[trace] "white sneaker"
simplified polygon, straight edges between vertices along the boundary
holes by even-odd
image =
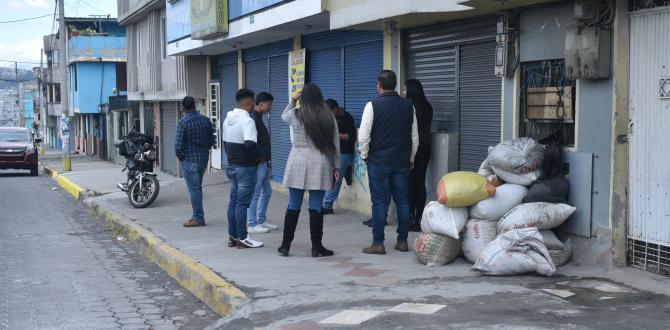
[[[270,230],[262,225],[258,225],[251,227],[247,227],[247,232],[250,233],[258,234],[261,233],[268,233]]]
[[[244,240],[239,240],[238,243],[238,248],[259,248],[263,246],[263,243],[258,241],[253,240],[249,237],[248,237]]]
[[[278,228],[278,226],[268,222],[266,222],[260,225],[269,230],[277,230]]]

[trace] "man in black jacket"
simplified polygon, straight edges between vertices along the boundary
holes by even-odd
[[[263,120],[264,115],[272,110],[273,96],[266,92],[262,92],[256,95],[255,104],[255,109],[251,114],[252,119],[254,120],[257,131],[257,146],[259,151],[258,168],[255,189],[251,202],[247,212],[248,233],[266,233],[279,227],[266,221],[266,215],[269,202],[272,193],[272,189],[270,181],[271,173],[271,167],[270,163],[271,157],[271,148],[269,132]]]
[[[356,140],[356,129],[354,119],[350,113],[339,107],[337,101],[333,99],[328,99],[324,102],[335,115],[338,125],[340,140],[340,150],[341,154],[339,168],[341,174],[333,189],[327,192],[324,198],[322,213],[325,215],[334,213],[333,209],[333,205],[336,199],[337,200],[344,175],[343,175],[354,159],[354,152]]]

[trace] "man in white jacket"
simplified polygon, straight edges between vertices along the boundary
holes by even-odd
[[[259,155],[257,147],[257,132],[255,123],[250,114],[254,109],[254,92],[248,89],[241,89],[236,94],[237,107],[227,114],[223,124],[222,133],[223,142],[228,161],[226,173],[230,181],[230,199],[227,212],[229,239],[228,246],[240,249],[262,247],[263,243],[248,238],[247,227],[247,210],[250,204],[255,188]]]

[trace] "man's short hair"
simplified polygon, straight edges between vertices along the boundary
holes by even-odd
[[[265,92],[260,92],[257,96],[256,94],[255,103],[257,105],[258,105],[263,102],[271,102],[274,100],[273,96],[269,93]]]
[[[237,103],[239,103],[247,99],[251,99],[252,103],[254,100],[254,93],[252,90],[245,88],[238,90],[235,97]]]
[[[384,70],[379,73],[379,74],[377,79],[381,86],[383,90],[395,90],[397,84],[397,80],[396,75],[393,71],[389,70]]]
[[[339,108],[339,106],[336,100],[330,98],[326,100],[325,99],[325,103],[330,110],[337,109]]]
[[[195,102],[194,98],[190,96],[187,96],[183,98],[182,103],[183,108],[187,111],[190,111],[195,110]]]

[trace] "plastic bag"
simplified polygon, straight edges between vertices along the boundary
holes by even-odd
[[[435,201],[431,201],[424,209],[421,221],[421,228],[423,233],[435,233],[448,236],[459,240],[459,233],[462,229],[467,221],[468,217],[468,208],[449,208]]]
[[[474,263],[477,259],[484,248],[492,241],[496,238],[497,226],[497,221],[469,219],[461,233],[462,240],[461,249],[465,258],[469,261]]]
[[[438,202],[449,207],[467,207],[472,205],[495,194],[495,187],[484,177],[473,172],[458,171],[447,174],[441,178],[438,184],[437,190]]]
[[[456,239],[447,236],[431,233],[422,233],[415,240],[415,251],[419,261],[428,266],[441,266],[452,262],[460,255],[460,241]]]
[[[542,235],[545,245],[548,250],[551,257],[552,261],[556,267],[561,266],[568,262],[571,256],[571,250],[569,238],[566,242],[561,242],[552,230],[541,230],[540,233]]]
[[[542,202],[567,204],[567,199],[569,192],[569,181],[564,177],[556,177],[556,178],[540,180],[532,184],[529,188],[528,193],[523,199],[523,203]]]
[[[520,204],[526,195],[528,190],[523,186],[509,183],[497,187],[495,195],[491,197],[481,201],[469,208],[469,214],[471,218],[487,220],[498,220],[514,207]]]
[[[523,137],[512,140],[507,140],[490,149],[486,161],[488,166],[496,167],[505,171],[517,174],[522,174],[532,172],[541,169],[544,158],[544,146],[540,144],[532,138]]]
[[[531,227],[535,227],[541,230],[554,228],[560,225],[570,217],[576,210],[576,208],[566,204],[556,204],[550,203],[539,202],[535,203],[529,203],[521,204],[517,206],[504,215],[498,223],[498,234],[506,232],[510,230]]]
[[[541,275],[550,276],[555,272],[556,268],[547,249],[544,244],[542,236],[536,228],[523,228],[509,231],[499,236],[485,247],[481,252],[472,269],[486,275],[510,275],[521,274],[531,272],[536,272]]]

